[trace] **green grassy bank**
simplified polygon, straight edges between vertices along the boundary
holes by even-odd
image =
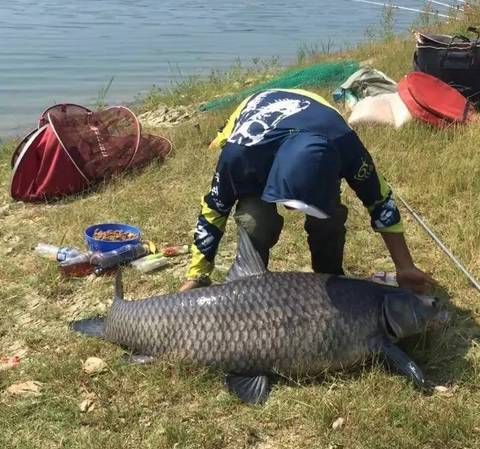
[[[147,237],[159,243],[190,243],[200,196],[207,191],[218,154],[206,148],[230,110],[207,113],[178,127],[153,130],[171,138],[176,149],[163,166],[154,164],[139,173],[117,179],[95,192],[53,204],[32,205],[12,202],[9,196],[10,156],[15,143],[5,143],[0,153],[0,357],[20,353],[23,359],[17,368],[0,372],[0,447],[21,449],[36,448],[256,448],[326,448],[480,448],[480,308],[479,295],[402,208],[407,238],[418,266],[432,273],[449,296],[453,318],[449,326],[408,349],[433,384],[447,387],[428,396],[418,392],[404,378],[386,373],[382,367],[367,365],[351,372],[331,374],[299,385],[283,383],[276,386],[265,406],[245,406],[224,391],[221,374],[197,367],[163,361],[153,366],[130,366],[121,361],[122,350],[108,343],[73,335],[66,326],[74,318],[104,313],[112,302],[112,277],[65,279],[60,276],[54,263],[38,258],[31,250],[38,242],[65,243],[82,248],[82,231],[88,224],[110,220],[139,224]],[[480,277],[480,209],[478,199],[480,195],[479,123],[440,130],[415,122],[399,130],[382,127],[364,127],[356,129],[387,179],[421,213],[468,269]],[[379,237],[370,230],[368,216],[357,199],[347,189],[343,199],[350,209],[345,269],[354,276],[368,276],[374,272],[393,268]],[[145,101],[145,110],[160,104],[195,104],[251,83],[252,78],[263,80],[273,68],[237,71],[202,82],[189,82],[169,92],[152,93]],[[411,69],[414,38],[391,38],[370,43],[341,55],[311,54],[304,63],[345,58],[372,59],[373,65],[396,80]],[[279,244],[273,249],[271,270],[309,270],[309,259],[301,215],[284,211],[287,222]],[[124,284],[128,298],[176,291],[183,278],[188,260],[185,256],[163,271],[144,275],[125,269]],[[219,254],[217,280],[232,261],[235,248],[233,227],[230,223]],[[41,382],[41,389],[36,395],[14,396],[5,391],[11,384],[27,381]],[[91,356],[103,358],[108,368],[100,374],[88,375],[82,369],[82,361]],[[467,25],[480,23],[480,14],[473,10],[466,19],[445,26],[445,30],[465,30]],[[83,412],[78,405],[89,399],[92,409]],[[331,428],[337,418],[344,418],[343,426]],[[330,91],[319,92],[330,99]]]

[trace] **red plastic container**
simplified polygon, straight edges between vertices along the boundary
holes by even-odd
[[[473,107],[463,95],[449,85],[435,77],[422,72],[412,72],[400,80],[398,87],[398,92],[400,96],[413,116],[435,126],[444,127],[454,123],[460,123],[468,121],[473,117],[474,112]]]

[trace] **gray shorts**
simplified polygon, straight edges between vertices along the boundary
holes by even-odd
[[[307,215],[304,228],[307,233],[307,239],[311,254],[313,271],[335,274],[343,274],[343,253],[346,233],[345,224],[347,219],[348,211],[346,207],[339,203],[333,215],[327,219],[320,219]],[[278,213],[276,204],[266,202],[255,196],[242,198],[238,200],[234,216],[237,225],[243,227],[247,232],[266,266],[268,266],[270,249],[277,243],[284,223],[283,217]]]

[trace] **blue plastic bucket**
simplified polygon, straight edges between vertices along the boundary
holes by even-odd
[[[84,234],[86,243],[91,251],[97,251],[106,252],[120,248],[128,244],[136,244],[140,242],[141,232],[139,228],[127,224],[119,223],[104,223],[92,225],[85,229]],[[111,230],[129,232],[136,234],[137,238],[127,240],[115,241],[95,239],[93,235],[96,230],[106,231]]]

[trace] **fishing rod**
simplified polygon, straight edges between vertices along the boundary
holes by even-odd
[[[449,8],[454,8],[454,5],[444,3],[434,0],[427,0],[426,4],[427,3],[430,3],[442,6]]]
[[[362,3],[370,4],[383,7],[386,8],[388,7],[393,9],[404,10],[413,12],[426,14],[430,15],[434,15],[438,17],[449,18],[449,19],[453,18],[449,15],[439,13],[430,11],[424,11],[417,9],[399,6],[391,4],[382,3],[368,0],[353,0],[351,1]]]
[[[462,3],[462,4],[455,3],[449,4],[437,1],[438,0],[427,0],[427,4],[429,3],[438,5],[443,6],[450,9],[457,10],[464,7],[465,1],[462,1]],[[461,0],[455,0],[457,1],[461,1]]]
[[[396,190],[395,192],[395,196],[400,199],[400,200],[414,218],[423,228],[428,234],[449,257],[455,264],[467,277],[475,287],[480,292],[480,284],[478,281],[464,266],[453,254],[448,248],[434,233],[421,218],[413,209],[403,198]],[[389,187],[393,190],[391,186]]]

